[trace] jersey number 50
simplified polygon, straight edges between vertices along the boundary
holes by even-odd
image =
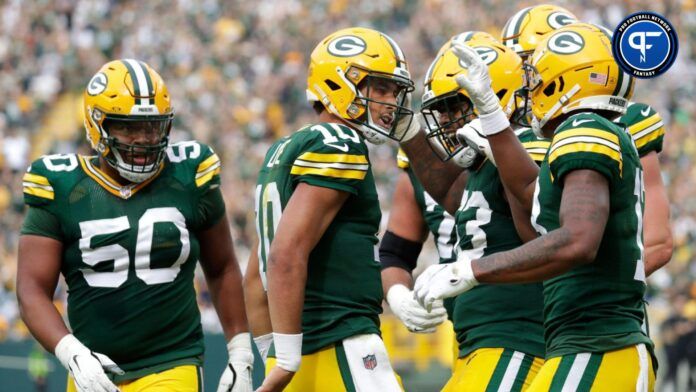
[[[180,272],[180,267],[189,257],[190,249],[189,232],[186,227],[185,218],[181,212],[173,207],[161,207],[147,209],[139,219],[134,260],[136,276],[147,284],[152,285],[172,282]],[[78,243],[82,254],[83,262],[92,267],[81,269],[85,279],[90,286],[97,287],[117,288],[127,280],[130,260],[128,250],[119,244],[106,245],[93,248],[92,244],[94,237],[119,233],[131,229],[127,216],[122,216],[117,218],[103,219],[80,222],[81,238]],[[169,223],[174,225],[179,231],[181,250],[175,262],[169,268],[151,268],[151,253],[153,241],[155,223]],[[113,260],[113,271],[105,272],[93,269],[98,263]]]

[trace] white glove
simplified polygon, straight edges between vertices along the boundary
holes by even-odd
[[[466,75],[460,75],[455,78],[459,86],[466,90],[478,113],[482,123],[482,130],[484,135],[492,135],[500,132],[509,127],[509,121],[507,116],[501,107],[499,99],[492,88],[488,68],[474,49],[466,45],[455,43],[452,47],[455,54],[466,67],[468,71]]]
[[[230,340],[227,345],[229,361],[220,379],[217,392],[252,392],[252,372],[254,359],[251,344],[251,337],[249,333],[239,333]]]
[[[405,286],[401,284],[395,284],[389,290],[387,294],[387,301],[395,315],[402,321],[409,331],[417,333],[431,333],[435,331],[436,327],[445,321],[447,317],[446,311],[443,305],[442,301],[435,301],[430,312],[421,306],[414,298],[413,292]]]
[[[264,364],[266,363],[267,358],[270,347],[273,342],[273,336],[271,332],[267,334],[263,335],[253,338],[255,345],[256,345],[261,357]]]
[[[419,112],[411,116],[405,116],[400,119],[396,125],[394,135],[400,143],[404,143],[416,136],[420,131],[422,127],[422,116]],[[411,93],[407,93],[404,106],[411,109]]]
[[[457,130],[456,134],[459,141],[475,151],[485,156],[495,165],[494,157],[489,143],[486,137],[481,133],[481,124],[479,119],[475,119]]]
[[[464,147],[457,152],[457,153],[453,155],[452,160],[457,166],[464,168],[468,168],[472,166],[476,161],[479,155],[477,151],[469,146],[464,145]]]
[[[417,279],[415,283],[414,291],[416,299],[423,307],[429,310],[432,308],[436,300],[453,297],[471,289],[479,283],[474,276],[471,265],[471,260],[464,257],[460,257],[461,260],[451,263],[434,265],[427,268]]]
[[[109,392],[120,391],[114,383],[107,377],[106,372],[108,372],[119,375],[126,373],[109,358],[105,355],[98,353],[92,351],[81,343],[74,335],[68,334],[61,339],[56,346],[54,351],[56,356],[63,365],[70,373],[74,381],[76,388],[79,392]]]

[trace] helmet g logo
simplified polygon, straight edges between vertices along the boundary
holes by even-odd
[[[87,90],[88,94],[93,96],[97,95],[101,93],[105,90],[108,83],[107,77],[104,73],[100,72],[93,76],[93,77],[89,82],[87,86]]]
[[[549,40],[547,46],[552,52],[565,55],[573,54],[578,52],[583,49],[585,43],[581,35],[572,31],[563,31],[552,36]]]
[[[564,26],[571,24],[577,21],[575,17],[567,13],[563,12],[554,12],[548,15],[547,21],[548,25],[555,30],[559,29]]]
[[[474,48],[477,53],[484,63],[488,65],[492,64],[498,57],[497,52],[493,49],[489,47],[484,46],[480,46]]]
[[[344,36],[341,36],[336,38],[330,42],[327,48],[330,54],[339,57],[351,57],[363,53],[366,49],[366,44],[364,40],[359,37],[351,35]]]

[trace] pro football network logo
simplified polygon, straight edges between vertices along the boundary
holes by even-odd
[[[613,55],[617,62],[624,71],[637,78],[652,78],[660,75],[670,68],[676,58],[678,51],[678,40],[676,31],[670,22],[662,16],[656,13],[648,11],[640,11],[627,17],[619,24],[614,32],[612,45]]]

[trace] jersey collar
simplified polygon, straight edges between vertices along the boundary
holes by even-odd
[[[128,199],[155,179],[161,172],[164,166],[164,162],[161,163],[156,173],[147,180],[141,183],[134,183],[127,185],[121,185],[115,180],[95,166],[90,161],[91,157],[87,157],[80,155],[79,160],[82,168],[84,172],[108,192],[122,199]]]

